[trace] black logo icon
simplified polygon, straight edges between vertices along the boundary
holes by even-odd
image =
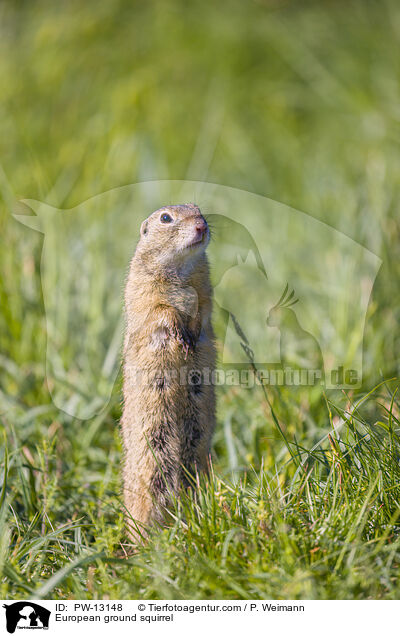
[[[3,606],[6,611],[6,628],[9,633],[14,633],[16,628],[21,629],[48,629],[49,618],[51,613],[49,610],[39,605],[29,601],[20,601],[8,605],[4,604]]]

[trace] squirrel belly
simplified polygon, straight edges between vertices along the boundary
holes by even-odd
[[[180,487],[190,485],[190,475],[197,470],[206,470],[215,420],[215,397],[211,377],[215,364],[214,336],[211,324],[212,292],[205,250],[209,239],[208,227],[197,206],[190,204],[163,208],[155,212],[142,224],[141,236],[131,263],[125,291],[126,327],[123,360],[123,391],[124,405],[121,423],[124,451],[124,496],[128,526],[132,534],[155,521],[162,522],[172,498],[178,494]]]

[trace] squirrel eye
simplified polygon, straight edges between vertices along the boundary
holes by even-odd
[[[171,216],[169,214],[165,213],[161,215],[160,220],[163,223],[171,223],[173,220]]]

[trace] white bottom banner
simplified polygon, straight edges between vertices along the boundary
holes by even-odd
[[[260,634],[270,633],[283,634],[335,636],[339,633],[348,634],[376,635],[384,625],[397,624],[400,609],[399,601],[269,601],[156,601],[125,600],[101,601],[38,601],[34,600],[14,601],[1,601],[2,611],[0,622],[1,633],[18,634],[18,630],[44,630],[52,634],[71,634],[71,630],[86,634],[126,634],[139,633],[152,634],[161,633],[165,636],[190,632],[201,633],[205,630],[219,630],[228,629],[230,634],[244,634],[247,629],[261,629]]]

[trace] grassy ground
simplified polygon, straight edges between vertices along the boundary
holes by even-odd
[[[29,3],[5,1],[0,8],[0,138],[1,186],[0,229],[0,422],[4,432],[0,477],[0,597],[127,598],[393,598],[399,597],[399,562],[400,418],[397,394],[399,366],[399,120],[400,87],[398,77],[400,9],[397,3],[364,1],[313,3],[247,2],[133,3],[115,0],[58,6],[46,0]],[[8,214],[16,198],[36,198],[58,207],[71,207],[103,190],[149,178],[201,179],[246,189],[291,205],[329,223],[384,259],[370,302],[364,342],[364,388],[355,395],[285,388],[268,396],[289,444],[282,439],[261,387],[243,390],[226,387],[219,390],[218,425],[214,441],[212,477],[178,502],[169,528],[155,532],[148,544],[127,558],[120,500],[120,379],[116,384],[110,404],[102,414],[84,422],[59,411],[50,400],[45,373],[46,329],[39,266],[43,238],[15,222]]]

